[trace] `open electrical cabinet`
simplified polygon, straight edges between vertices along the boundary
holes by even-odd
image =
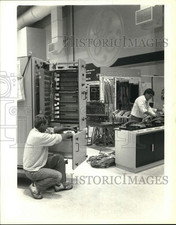
[[[25,101],[18,102],[18,169],[23,167],[22,161],[25,142],[29,132],[34,126],[33,122],[36,115],[40,113],[44,114],[47,118],[49,122],[49,127],[61,126],[64,127],[74,127],[75,131],[76,131],[72,139],[60,143],[49,148],[49,152],[53,153],[57,152],[63,154],[65,158],[72,159],[72,168],[74,169],[83,162],[86,158],[87,133],[86,132],[86,101],[87,97],[86,74],[86,66],[84,61],[80,59],[76,62],[58,63],[51,64],[37,58],[32,57],[25,74],[24,81],[25,94],[26,96]],[[20,63],[21,74],[27,62],[27,57],[23,57],[18,59]]]

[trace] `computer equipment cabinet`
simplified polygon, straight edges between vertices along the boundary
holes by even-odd
[[[20,72],[22,75],[26,66],[26,71],[24,75],[24,79],[25,101],[18,101],[17,106],[18,110],[17,121],[17,137],[18,159],[18,168],[23,169],[23,154],[25,142],[29,132],[34,126],[34,119],[37,114],[42,113],[48,118],[49,123],[49,127],[59,126],[66,127],[74,127],[75,131],[76,131],[72,139],[60,143],[49,148],[49,153],[62,153],[66,159],[72,159],[72,168],[74,169],[82,163],[86,158],[87,133],[86,126],[86,103],[87,97],[86,74],[86,66],[84,61],[80,59],[76,62],[56,63],[50,63],[40,59],[33,57],[30,58],[28,65],[27,64],[29,57],[22,57],[17,59],[20,66]]]

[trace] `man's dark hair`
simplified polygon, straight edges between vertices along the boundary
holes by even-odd
[[[152,94],[154,97],[155,94],[153,90],[154,89],[149,88],[144,91],[144,95],[147,94]]]
[[[43,114],[40,114],[36,115],[34,122],[35,129],[36,127],[38,129],[39,128],[41,124],[46,124],[47,122],[47,120]]]

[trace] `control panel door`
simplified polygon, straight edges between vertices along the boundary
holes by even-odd
[[[25,99],[24,101],[18,101],[17,104],[17,147],[18,151],[17,160],[18,168],[23,167],[23,155],[25,143],[28,135],[33,125],[32,113],[33,105],[32,98],[33,94],[32,89],[33,85],[32,84],[32,77],[31,64],[31,60],[30,60],[28,65],[27,66],[28,58],[29,57],[27,57],[18,58],[18,60],[19,72],[21,76],[24,72],[25,69],[24,80],[24,85]],[[26,71],[25,68],[25,66],[26,67]]]
[[[137,135],[136,140],[136,167],[138,167],[143,166],[147,164],[155,162],[154,161],[154,155],[155,143],[153,134],[145,134],[141,135]]]
[[[84,162],[87,156],[87,144],[86,133],[86,129],[78,133],[73,136],[73,153],[72,168],[73,170],[83,162]]]
[[[154,160],[156,161],[163,160],[164,158],[164,130],[162,131],[156,132],[154,137],[155,139],[155,143],[154,148],[155,146],[154,151]]]
[[[72,159],[73,152],[72,154],[73,148],[73,143],[71,139],[63,141],[62,142],[55,145],[49,147],[49,152],[54,153],[59,153],[63,155],[65,157],[63,158],[71,159]]]
[[[51,119],[51,115],[52,111],[51,111],[53,106],[51,104],[51,99],[52,101],[51,94],[52,93],[51,86],[51,76],[50,72],[46,69],[42,68],[40,68],[39,73],[39,103],[38,105],[39,109],[39,113],[41,113],[45,115],[49,120]]]
[[[79,72],[78,76],[79,86],[79,129],[82,130],[85,128],[86,128],[86,109],[87,93],[86,76],[86,66],[84,61],[79,59]]]

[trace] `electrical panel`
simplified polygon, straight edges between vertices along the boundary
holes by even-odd
[[[44,114],[48,120],[50,127],[58,126],[67,127],[74,127],[76,133],[73,136],[72,140],[62,142],[58,145],[53,146],[48,150],[51,152],[64,152],[64,156],[67,158],[71,158],[73,162],[72,167],[74,169],[82,162],[86,159],[87,132],[86,131],[86,105],[87,97],[86,74],[86,66],[84,61],[80,59],[76,62],[56,63],[51,64],[40,59],[33,57],[31,59],[30,68],[26,72],[24,83],[25,83],[25,89],[30,91],[26,92],[26,100],[25,105],[27,104],[31,110],[30,116],[32,121],[29,125],[28,130],[25,134],[24,143],[30,130],[34,126],[33,122],[36,115],[40,113]],[[22,159],[23,151],[20,151],[19,157],[18,166],[22,167]],[[19,110],[25,111],[25,107]],[[18,137],[22,135],[19,131]],[[23,66],[23,61],[20,62]]]
[[[100,90],[98,89],[100,89],[99,85],[93,85],[91,86],[90,87],[90,101],[99,101],[100,97]]]
[[[51,124],[58,124],[76,126],[79,130],[83,130],[86,126],[86,106],[87,94],[86,77],[86,73],[85,64],[83,60],[78,60],[78,62],[70,63],[65,63],[49,64],[49,72],[45,69],[41,69],[40,86],[40,113],[44,114],[48,117]]]

